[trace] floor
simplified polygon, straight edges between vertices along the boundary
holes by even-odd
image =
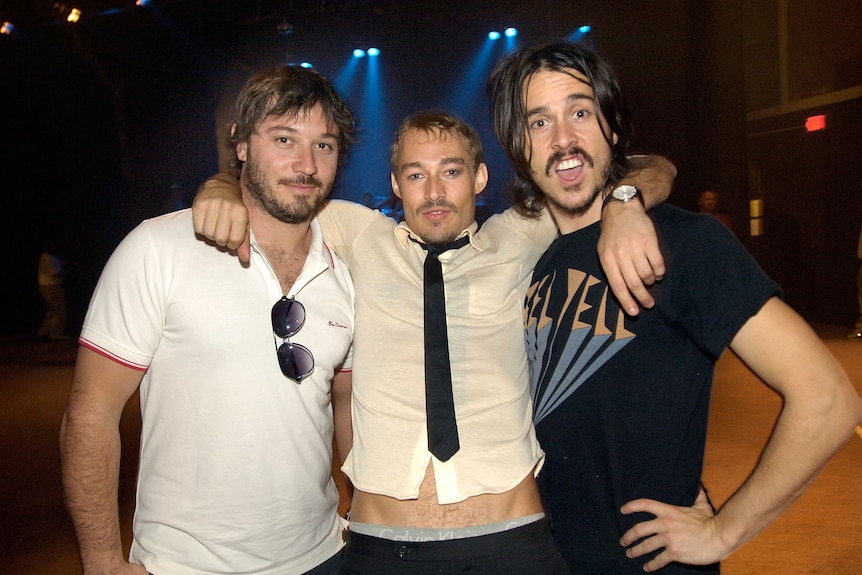
[[[71,380],[76,349],[74,342],[33,342],[18,338],[0,339],[0,508],[0,569],[4,575],[81,575],[73,531],[64,509],[59,476],[58,435],[59,422]],[[724,575],[803,575],[807,574],[862,575],[862,437],[853,436],[807,493],[790,510],[760,536],[722,563]],[[755,463],[780,407],[780,399],[760,382],[729,352],[718,362],[704,474],[704,479],[716,504],[725,500],[744,479]],[[130,517],[133,509],[134,472],[139,421],[135,401],[131,401],[123,418],[123,464],[120,493],[124,543],[128,545]],[[862,343],[843,340],[846,329],[820,325],[817,330],[862,392]]]

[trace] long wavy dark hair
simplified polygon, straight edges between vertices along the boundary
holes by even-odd
[[[525,104],[525,88],[533,75],[541,71],[569,73],[573,70],[585,75],[593,91],[594,104],[607,123],[607,130],[603,129],[605,139],[611,148],[611,170],[608,184],[612,185],[624,177],[631,167],[627,154],[633,135],[633,130],[628,109],[615,73],[611,66],[595,53],[577,44],[568,42],[557,42],[517,50],[506,56],[496,65],[489,78],[487,90],[491,106],[491,121],[496,136],[515,170],[515,176],[509,184],[509,192],[518,212],[527,217],[537,217],[547,204],[544,194],[533,180],[530,166],[531,150]],[[617,143],[613,143],[613,135],[617,135]]]
[[[291,65],[285,65],[256,73],[248,80],[236,100],[232,128],[227,138],[227,144],[233,153],[232,168],[241,169],[241,163],[236,156],[236,143],[247,142],[263,120],[270,116],[281,116],[286,114],[296,116],[307,112],[319,104],[330,128],[337,128],[339,149],[339,166],[343,163],[356,135],[355,121],[347,106],[328,80],[314,70]]]

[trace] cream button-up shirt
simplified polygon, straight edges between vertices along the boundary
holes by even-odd
[[[522,218],[513,209],[491,217],[479,230],[475,223],[465,231],[472,243],[440,255],[445,286],[452,380],[461,449],[445,463],[438,460],[428,452],[424,397],[423,276],[424,249],[407,238],[416,235],[403,223],[399,225],[383,214],[352,203],[333,201],[318,215],[325,237],[349,267],[357,291],[353,367],[353,445],[343,469],[358,489],[401,499],[417,498],[428,463],[432,461],[439,504],[458,502],[479,494],[506,492],[530,473],[537,473],[544,456],[534,435],[524,335],[523,304],[534,265],[558,232],[548,215],[536,220]]]

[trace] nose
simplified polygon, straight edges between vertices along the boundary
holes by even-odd
[[[578,141],[578,133],[576,129],[565,121],[556,123],[554,138],[554,147],[562,150],[566,150]]]
[[[317,171],[316,160],[312,149],[305,147],[298,147],[293,162],[293,168],[295,172],[308,176],[314,175]]]
[[[445,197],[445,189],[441,182],[435,177],[429,177],[425,189],[425,195],[426,199],[434,201],[441,197]]]

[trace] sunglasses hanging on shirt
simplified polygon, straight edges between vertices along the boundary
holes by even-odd
[[[283,341],[277,346],[277,356],[280,369],[285,376],[299,383],[311,374],[314,368],[314,359],[312,353],[303,345],[290,342],[289,339],[297,334],[303,326],[306,318],[306,314],[304,306],[292,297],[283,296],[273,307],[271,313],[273,333]]]

